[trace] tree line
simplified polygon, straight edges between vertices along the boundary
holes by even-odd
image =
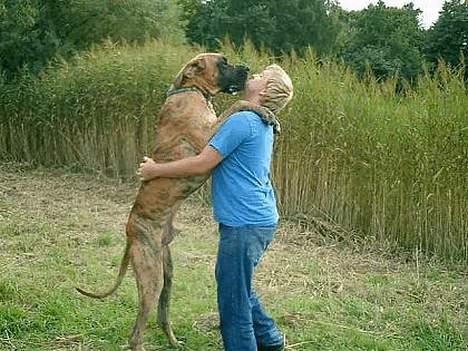
[[[389,7],[382,0],[360,11],[347,11],[340,7],[336,0],[169,0],[0,0],[0,69],[3,77],[8,79],[24,69],[37,73],[53,59],[68,59],[76,53],[108,39],[115,42],[123,41],[140,43],[150,38],[161,38],[168,41],[186,42],[202,45],[211,50],[217,50],[227,37],[235,46],[242,46],[248,39],[256,48],[268,50],[274,55],[294,54],[300,56],[311,48],[321,57],[332,57],[346,64],[362,76],[371,71],[379,80],[397,75],[411,81],[425,70],[431,71],[441,59],[452,66],[466,66],[464,59],[468,54],[468,0],[446,0],[438,19],[429,29],[422,28],[420,11],[411,2],[401,8]]]

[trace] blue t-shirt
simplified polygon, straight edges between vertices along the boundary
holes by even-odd
[[[270,169],[273,145],[273,128],[262,121],[256,113],[249,111],[243,111],[234,114],[227,119],[208,143],[222,155],[223,159],[212,172],[212,200],[214,217],[217,222],[230,226],[243,226],[247,225],[266,226],[275,225],[278,221],[278,215],[275,196],[270,179]]]

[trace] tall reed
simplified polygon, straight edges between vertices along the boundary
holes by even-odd
[[[111,175],[124,177],[134,173],[136,161],[151,147],[155,117],[165,97],[165,93],[181,65],[195,53],[187,46],[170,46],[154,41],[142,47],[127,45],[116,47],[111,42],[74,59],[71,63],[63,62],[58,67],[52,67],[36,79],[26,73],[13,85],[7,86],[2,92],[0,117],[2,126],[0,140],[4,140],[5,149],[2,154],[11,159],[46,165],[75,165],[82,169],[99,170]]]
[[[468,109],[467,88],[463,81],[463,74],[441,66],[437,77],[422,76],[415,88],[404,95],[395,94],[397,80],[379,83],[371,79],[366,82],[358,81],[351,72],[333,63],[319,62],[311,54],[303,60],[295,60],[286,65],[296,84],[296,98],[282,119],[286,135],[280,139],[275,167],[284,213],[309,212],[311,216],[325,214],[341,225],[382,241],[393,242],[405,247],[433,253],[447,257],[468,259]]]
[[[468,98],[462,72],[441,65],[436,76],[423,75],[414,87],[403,94],[396,94],[397,79],[378,84],[371,76],[363,82],[343,66],[316,58],[311,51],[304,58],[288,57],[280,62],[291,75],[295,88],[295,98],[281,115],[283,134],[277,138],[273,174],[282,215],[312,222],[320,219],[363,236],[455,260],[468,261]],[[0,156],[6,159],[26,161],[46,165],[73,165],[122,177],[133,176],[137,160],[151,148],[154,119],[164,99],[165,91],[184,62],[197,52],[194,48],[151,42],[142,47],[105,45],[60,66],[51,68],[37,79],[26,74],[14,84],[0,84]],[[248,62],[256,72],[272,61],[267,53],[258,53],[249,44],[241,51],[225,45],[223,50],[234,62]],[[217,98],[215,107],[221,112],[234,98]]]

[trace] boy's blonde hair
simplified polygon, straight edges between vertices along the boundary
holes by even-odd
[[[291,79],[288,75],[278,64],[273,64],[266,67],[264,71],[268,71],[272,73],[271,78],[267,81],[267,85],[265,91],[262,95],[263,95],[263,100],[262,105],[270,110],[276,114],[286,106],[293,96],[293,87]]]

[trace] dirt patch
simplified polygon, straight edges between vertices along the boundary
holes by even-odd
[[[22,231],[34,231],[45,223],[69,238],[69,245],[78,245],[96,240],[101,247],[117,233],[121,233],[122,243],[125,236],[124,227],[140,183],[125,183],[99,175],[72,174],[59,170],[30,169],[26,166],[14,164],[2,164],[0,168],[0,219],[4,229],[9,223],[9,218],[16,217],[15,229],[20,236]],[[260,291],[267,294],[282,293],[289,295],[308,294],[312,296],[362,294],[361,288],[369,282],[369,272],[383,280],[388,276],[401,274],[414,275],[416,280],[432,269],[431,262],[420,257],[412,257],[411,261],[387,256],[381,247],[358,245],[324,237],[320,232],[304,226],[301,222],[282,221],[274,241],[263,260],[256,274],[256,282]],[[214,267],[216,257],[213,249],[217,240],[217,227],[211,216],[211,209],[194,196],[183,205],[176,219],[176,227],[180,228],[183,236],[199,242],[210,242],[210,250],[201,252],[186,246],[179,250],[179,263],[189,265],[202,263]],[[3,258],[14,264],[33,261],[37,257],[26,249],[22,255],[4,253]],[[7,239],[0,235],[0,249],[7,249]],[[113,253],[119,257],[121,249],[119,245]],[[52,242],[58,238],[45,238]],[[20,224],[16,223],[18,218],[23,219]],[[175,240],[185,240],[181,237]]]

